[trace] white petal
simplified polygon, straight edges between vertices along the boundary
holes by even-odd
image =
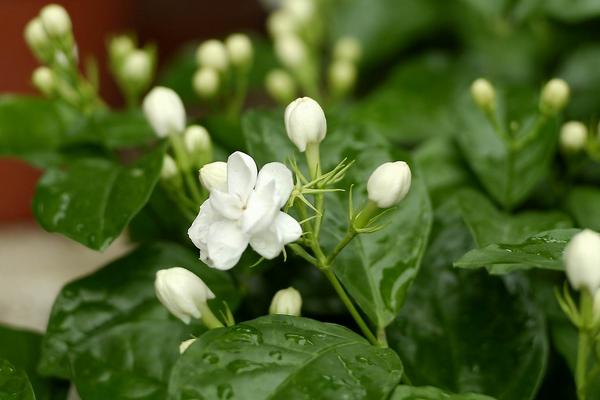
[[[287,214],[283,212],[279,212],[275,220],[274,228],[280,240],[284,245],[290,243],[294,242],[298,240],[302,234],[302,229],[300,225],[294,218]]]
[[[293,189],[293,180],[292,173],[284,164],[277,162],[274,162],[265,164],[258,174],[256,185],[256,190],[266,185],[269,181],[274,181],[277,194],[279,195],[280,201],[279,208],[283,207],[287,201]]]
[[[242,216],[244,203],[243,204],[238,196],[229,193],[223,192],[217,189],[213,189],[210,194],[209,200],[212,208],[222,216],[229,219],[236,220]]]
[[[234,194],[238,196],[244,204],[247,202],[248,198],[256,183],[257,175],[257,168],[253,159],[247,154],[237,151],[230,155],[227,162],[227,180],[228,190],[230,194]]]
[[[210,226],[207,243],[208,251],[208,265],[217,269],[226,270],[235,266],[238,262],[241,256],[248,244],[248,237],[239,228],[236,222],[232,221],[223,220],[215,223]]]
[[[256,190],[252,191],[245,210],[241,219],[241,226],[244,232],[251,234],[262,230],[270,226],[273,222],[278,212],[280,201],[276,191],[275,181],[271,180],[268,184]]]
[[[188,235],[195,246],[201,249],[201,247],[206,245],[206,241],[210,224],[219,219],[219,215],[216,214],[209,201],[207,200],[201,205],[199,213],[188,230]]]
[[[255,234],[251,236],[250,241],[250,246],[259,254],[263,257],[267,259],[272,259],[276,257],[280,254],[282,250],[284,245],[280,240],[278,236],[276,231],[268,228]]]

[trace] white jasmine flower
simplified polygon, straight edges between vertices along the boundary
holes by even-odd
[[[566,266],[566,274],[573,288],[578,289],[587,289],[593,297],[600,287],[600,234],[588,229],[586,229],[576,234],[567,245],[564,251],[564,259]]]
[[[269,310],[269,314],[279,314],[297,316],[301,315],[302,298],[300,293],[294,287],[288,287],[290,288],[279,290],[273,297]]]
[[[59,37],[67,35],[71,30],[71,20],[66,10],[62,6],[55,4],[49,4],[41,9],[39,16],[45,30],[50,36]]]
[[[146,96],[143,102],[143,110],[146,117],[158,137],[165,137],[171,134],[178,134],[182,133],[185,127],[186,116],[183,104],[179,96],[171,89],[164,87],[154,87]]]
[[[125,56],[121,72],[123,79],[125,79],[128,84],[137,88],[143,87],[150,81],[152,73],[152,62],[148,53],[142,50],[137,49],[132,51]]]
[[[47,34],[45,30],[39,17],[37,17],[28,22],[25,28],[24,32],[24,36],[26,41],[30,48],[36,52],[43,52],[48,48],[49,44],[49,39]]]
[[[210,136],[207,130],[203,126],[197,125],[191,125],[185,130],[184,137],[184,141],[186,148],[188,152],[193,153],[200,151],[205,151],[210,150],[211,146],[211,141]]]
[[[200,181],[204,188],[206,188],[209,192],[214,189],[217,189],[221,191],[227,191],[227,163],[221,161],[217,161],[205,165],[200,169],[199,173]]]
[[[477,105],[483,109],[488,110],[493,110],[495,106],[495,99],[496,95],[495,90],[491,83],[487,80],[482,78],[478,78],[472,83],[470,88],[471,94],[473,98]]]
[[[579,151],[583,149],[586,143],[588,134],[586,126],[582,123],[577,121],[571,121],[564,124],[561,129],[560,136],[560,143],[563,150],[570,152],[575,152]]]
[[[192,338],[184,341],[180,343],[179,350],[180,354],[183,354],[196,340],[196,338]]]
[[[236,66],[240,66],[247,65],[251,60],[253,56],[253,51],[252,44],[250,40],[246,34],[233,34],[228,37],[225,42],[225,46],[232,64]]]
[[[202,315],[201,308],[209,299],[215,298],[214,294],[198,276],[186,269],[178,267],[160,270],[156,273],[155,286],[155,292],[160,302],[174,315],[188,325],[192,318],[200,319]]]
[[[202,43],[198,48],[196,54],[196,58],[198,65],[215,69],[219,71],[224,71],[228,65],[228,57],[226,49],[224,45],[221,41],[215,39],[211,39]]]
[[[286,107],[284,118],[285,125],[288,137],[298,148],[300,152],[304,152],[308,144],[315,143],[319,143],[325,138],[327,128],[326,119],[322,108],[316,101],[308,97],[303,97],[295,100]]]
[[[200,259],[211,267],[224,270],[229,269],[236,265],[249,244],[258,254],[270,260],[278,256],[285,245],[297,240],[303,231],[296,220],[280,210],[286,203],[293,189],[292,173],[285,165],[275,162],[267,164],[257,174],[257,168],[253,159],[245,153],[235,152],[227,160],[227,185],[225,191],[212,186],[209,199],[201,205],[199,214],[188,231],[188,236],[200,251]]]
[[[51,69],[45,66],[40,66],[33,71],[32,77],[32,81],[35,87],[42,93],[47,96],[51,95],[54,91],[55,85],[55,81],[54,74]]]
[[[368,199],[376,203],[379,208],[387,208],[398,204],[407,194],[410,188],[411,182],[411,172],[408,164],[402,161],[387,162],[376,168],[369,178],[367,185]]]
[[[215,69],[210,67],[202,67],[197,70],[193,77],[193,87],[196,92],[200,97],[207,98],[213,97],[219,90],[220,82],[219,72]]]
[[[567,103],[570,95],[570,89],[567,83],[561,79],[556,78],[549,81],[542,90],[540,104],[542,111],[546,112],[555,113],[561,111]]]

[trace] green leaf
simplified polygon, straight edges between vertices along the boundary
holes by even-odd
[[[403,361],[407,376],[414,385],[431,385],[454,393],[480,393],[495,397],[499,400],[524,400],[533,398],[544,375],[548,354],[548,347],[543,316],[536,303],[532,301],[525,281],[516,275],[505,278],[493,277],[484,272],[477,272],[457,270],[451,267],[453,260],[472,246],[472,240],[453,205],[448,202],[448,206],[439,210],[435,236],[425,256],[422,269],[410,290],[407,300],[396,321],[387,330],[390,346],[397,351]]]
[[[0,156],[15,156],[23,159],[36,166],[43,167],[56,163],[59,158],[56,152],[63,146],[77,141],[81,138],[77,129],[84,122],[83,117],[73,109],[63,104],[45,99],[29,97],[3,96],[0,100]]]
[[[36,400],[31,384],[25,372],[14,367],[11,363],[4,359],[0,359],[0,398],[3,400]]]
[[[401,385],[396,388],[389,400],[493,400],[493,398],[484,395],[467,393],[463,394],[453,394],[434,387],[417,387]]]
[[[486,196],[474,190],[466,189],[457,194],[461,213],[478,246],[483,247],[496,243],[509,244],[521,242],[535,233],[555,229],[571,228],[572,224],[568,216],[561,212],[545,212],[531,211],[518,213],[513,215],[499,211],[489,200]]]
[[[471,250],[454,263],[454,267],[467,268],[477,268],[484,267],[494,274],[505,274],[517,270],[537,268],[564,271],[562,256],[565,247],[569,241],[578,231],[577,229],[559,229],[536,234],[517,244],[492,244],[482,248]]]
[[[458,108],[461,119],[458,138],[459,143],[467,161],[479,180],[491,196],[506,209],[511,209],[523,202],[547,174],[555,152],[558,135],[558,121],[554,118],[533,117],[535,111],[530,108],[537,103],[528,91],[521,97],[522,93],[514,93],[506,102],[510,109],[504,112],[502,108],[502,97],[498,96],[501,110],[499,120],[507,120],[515,131],[505,134],[525,143],[519,147],[511,146],[504,140],[470,98],[465,97]],[[535,140],[525,140],[530,135],[535,135]]]
[[[570,117],[587,121],[590,115],[595,115],[600,107],[600,100],[597,96],[594,88],[600,86],[600,46],[596,45],[586,45],[577,48],[565,58],[557,74],[559,76],[568,82],[571,92],[569,103],[567,106],[567,111]]]
[[[274,111],[253,110],[245,113],[242,119],[242,128],[246,143],[247,149],[259,166],[263,165],[269,162],[276,161],[284,162],[294,155],[298,158],[302,156],[287,136],[284,124],[284,113],[283,109],[278,109]]]
[[[212,269],[201,263],[195,253],[178,245],[167,243],[155,243],[141,246],[124,257],[104,267],[91,275],[77,280],[65,286],[55,301],[49,321],[47,332],[43,342],[40,369],[42,373],[68,378],[70,374],[69,355],[77,348],[86,348],[96,356],[98,348],[87,343],[93,340],[100,346],[112,340],[108,331],[118,332],[121,325],[144,321],[157,323],[155,330],[160,331],[164,326],[164,321],[174,320],[155,298],[154,287],[155,274],[158,270],[175,266],[185,267],[201,277],[217,296],[214,304],[221,305],[221,300],[226,300],[232,309],[238,305],[239,295],[230,278],[226,273]],[[156,363],[162,362],[159,358]]]
[[[49,232],[58,232],[95,250],[103,250],[119,235],[133,217],[147,202],[158,179],[162,166],[165,147],[161,146],[141,158],[128,167],[111,160],[96,158],[87,158],[71,160],[66,166],[49,168],[39,181],[34,200],[34,212],[40,225]]]
[[[286,399],[309,398],[333,399],[350,398],[386,399],[399,381],[402,374],[402,365],[396,354],[391,350],[372,346],[363,338],[344,327],[305,318],[277,315],[263,317],[228,328],[220,328],[209,331],[196,340],[177,362],[172,372],[169,388],[169,400],[199,399]]]
[[[84,134],[90,141],[97,142],[110,149],[118,149],[138,146],[149,142],[156,138],[156,136],[140,110],[131,110],[129,111],[119,111],[115,112],[107,111],[100,112],[91,116],[82,130]]]
[[[593,187],[576,187],[568,193],[566,201],[566,208],[574,218],[579,227],[591,229],[596,231],[600,231],[600,189]]]
[[[567,0],[545,0],[543,3],[546,11],[550,16],[570,22],[576,22],[597,17],[600,15],[600,3],[594,0],[579,0],[574,2]]]

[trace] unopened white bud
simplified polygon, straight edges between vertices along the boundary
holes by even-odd
[[[215,39],[211,39],[202,43],[198,48],[196,54],[196,58],[198,65],[215,69],[218,71],[225,71],[228,65],[228,58],[226,49],[224,45],[221,41]]]
[[[247,35],[237,33],[239,34],[232,34],[226,39],[225,44],[231,64],[235,66],[244,66],[248,65],[251,61],[253,56],[253,50],[252,43]]]
[[[156,273],[155,286],[155,291],[158,299],[170,312],[188,325],[192,318],[201,318],[202,314],[201,307],[210,299],[215,298],[214,294],[200,278],[190,271],[186,269],[178,267],[160,270]]]
[[[540,100],[540,107],[543,112],[548,113],[556,113],[562,110],[566,105],[569,99],[570,91],[568,84],[564,80],[555,78],[551,80],[543,87]]]
[[[314,0],[284,0],[282,4],[282,10],[288,14],[296,23],[300,24],[304,24],[308,23],[312,19],[315,12],[315,5]]]
[[[114,37],[110,40],[109,47],[109,52],[112,59],[117,61],[122,60],[128,55],[135,49],[135,44],[132,38],[126,35],[123,35]]]
[[[283,104],[290,102],[296,95],[297,90],[295,82],[289,73],[280,69],[275,69],[268,73],[265,80],[265,85],[268,92],[274,99]]]
[[[334,51],[334,58],[337,60],[343,60],[352,62],[356,63],[360,59],[362,51],[362,47],[360,43],[355,37],[343,37],[337,40],[335,44]]]
[[[566,273],[572,287],[579,290],[583,289],[587,289],[592,296],[595,294],[600,287],[600,234],[588,229],[586,229],[576,234],[570,241],[565,248],[564,253],[564,261],[566,265]]]
[[[407,163],[403,161],[398,161],[394,162],[387,162],[376,168],[369,178],[367,184],[368,199],[376,204],[380,208],[388,208],[397,204],[405,198],[410,189],[411,183],[411,170]]]
[[[187,151],[192,154],[200,152],[211,152],[211,141],[210,136],[208,132],[204,127],[197,125],[190,125],[186,130],[184,134],[184,141]]]
[[[145,86],[150,82],[152,73],[152,61],[149,54],[142,50],[134,50],[125,57],[121,72],[122,77],[127,84],[137,89],[143,88]]]
[[[490,111],[495,110],[495,99],[496,95],[495,90],[491,83],[487,80],[482,78],[478,78],[472,83],[470,88],[471,94],[474,100],[478,106],[485,110]]]
[[[32,81],[35,87],[42,93],[47,96],[54,94],[55,84],[56,84],[54,74],[51,69],[45,66],[42,66],[35,69],[32,75]]]
[[[63,37],[69,34],[72,27],[70,18],[66,10],[62,6],[55,4],[51,4],[42,8],[39,15],[41,21],[48,35],[58,38]]]
[[[200,181],[203,187],[209,192],[215,189],[223,191],[227,191],[227,163],[221,161],[217,161],[204,165],[200,170],[199,175]]]
[[[294,287],[288,287],[290,288],[279,290],[273,297],[269,310],[269,314],[279,314],[295,316],[300,316],[301,312],[302,300],[301,295]]]
[[[47,34],[43,26],[39,17],[37,17],[29,21],[24,30],[24,35],[26,42],[30,48],[35,54],[39,59],[44,60],[46,55],[49,50],[49,39]]]
[[[178,176],[178,169],[176,163],[172,157],[168,155],[164,155],[163,162],[160,175],[163,180],[169,180],[177,176]]]
[[[296,31],[296,24],[291,15],[283,10],[279,10],[274,12],[268,17],[267,22],[267,28],[269,32],[273,38],[277,38],[281,36],[292,34]]]
[[[354,62],[340,60],[338,61],[334,61],[329,70],[329,79],[331,87],[334,93],[341,95],[348,93],[354,86],[356,82],[357,71]]]
[[[183,354],[196,340],[196,338],[192,338],[184,341],[180,343],[179,350],[180,354]]]
[[[183,104],[179,96],[171,89],[164,87],[154,87],[146,96],[143,102],[143,110],[146,117],[158,137],[165,137],[171,134],[177,134],[182,133],[185,127],[186,116]]]
[[[561,129],[560,136],[560,143],[563,150],[567,152],[577,152],[583,149],[586,143],[588,134],[586,126],[582,123],[577,121],[571,121],[564,124]]]
[[[283,35],[275,39],[275,51],[280,61],[289,68],[296,69],[301,67],[305,63],[307,55],[306,45],[301,41],[299,37],[294,35]]]
[[[196,71],[193,77],[193,87],[196,93],[201,97],[206,98],[210,98],[216,95],[218,92],[220,84],[220,78],[218,73],[215,69],[208,67],[202,67]]]
[[[309,144],[318,144],[325,138],[327,129],[326,119],[322,108],[316,101],[308,97],[303,97],[295,100],[288,105],[285,110],[284,119],[287,134],[290,139],[298,148],[300,152],[304,152]]]

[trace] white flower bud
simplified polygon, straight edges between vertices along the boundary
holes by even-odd
[[[48,35],[58,38],[63,37],[70,33],[72,27],[70,18],[66,10],[62,6],[55,4],[51,4],[42,8],[39,15],[41,21]]]
[[[192,338],[184,341],[180,343],[179,350],[180,354],[183,354],[196,340],[196,338]]]
[[[24,33],[25,40],[30,48],[35,54],[39,58],[44,61],[45,56],[49,49],[49,39],[47,34],[43,26],[39,17],[37,17],[28,22],[25,28]]]
[[[201,308],[202,303],[206,303],[208,299],[216,298],[213,293],[200,278],[190,271],[186,269],[178,267],[160,270],[156,273],[155,286],[156,295],[161,303],[174,315],[185,323],[188,324],[192,318],[200,319],[202,315]]]
[[[252,43],[246,34],[232,34],[226,39],[225,44],[231,64],[235,66],[243,66],[247,65],[251,62],[253,55],[253,50]]]
[[[301,314],[302,299],[300,294],[294,287],[288,287],[290,288],[280,290],[275,294],[272,300],[269,310],[269,314],[279,314],[296,316],[300,316]]]
[[[151,90],[146,96],[143,102],[143,110],[146,117],[158,137],[165,137],[171,134],[178,134],[183,132],[185,126],[186,116],[183,104],[179,96],[171,89],[159,86]]]
[[[268,73],[265,80],[265,85],[268,92],[274,99],[281,103],[289,103],[296,95],[296,91],[297,91],[295,82],[289,73],[280,69],[275,69]]]
[[[296,29],[296,25],[291,15],[283,10],[279,10],[274,12],[268,17],[267,22],[267,28],[269,32],[273,38],[277,38],[281,36],[293,34]]]
[[[210,150],[211,146],[211,141],[210,136],[208,132],[204,127],[197,125],[190,125],[186,130],[184,134],[184,141],[186,148],[189,153],[194,153],[200,151],[205,151]]]
[[[217,161],[219,162],[213,162],[205,165],[200,169],[199,174],[200,181],[203,187],[209,192],[215,189],[223,191],[227,191],[227,162]]]
[[[196,54],[196,58],[198,65],[215,69],[219,71],[225,71],[228,65],[228,58],[226,49],[223,43],[215,39],[211,39],[202,43],[198,48]]]
[[[341,61],[334,61],[329,70],[329,80],[333,92],[342,95],[347,93],[354,87],[356,80],[357,72],[355,64],[352,62],[340,60]]]
[[[162,169],[160,174],[162,179],[164,180],[168,180],[178,176],[178,169],[176,163],[172,157],[168,155],[165,155],[163,159]]]
[[[543,87],[540,100],[540,107],[543,112],[550,113],[556,113],[562,110],[567,104],[570,94],[570,90],[568,85],[564,80],[555,78],[551,80]]]
[[[409,191],[411,184],[411,171],[407,163],[402,161],[387,162],[376,168],[369,178],[367,184],[368,199],[376,204],[380,208],[388,208],[394,206],[404,199]]]
[[[276,38],[275,43],[275,51],[280,61],[289,68],[296,69],[300,67],[305,63],[307,52],[305,45],[296,35],[283,35]]]
[[[132,51],[125,57],[121,72],[122,77],[126,83],[137,89],[142,88],[150,82],[152,73],[152,61],[148,53],[142,50],[136,50],[138,49]]]
[[[197,94],[201,97],[206,98],[210,98],[216,95],[219,89],[220,83],[220,78],[218,72],[214,68],[206,67],[202,67],[195,72],[193,79],[193,87]]]
[[[356,63],[360,59],[362,51],[362,47],[359,41],[352,37],[342,37],[335,42],[334,53],[334,58],[337,60],[341,60],[348,61]]]
[[[311,21],[315,12],[315,7],[314,0],[284,0],[282,7],[283,11],[287,13],[296,23],[301,24],[305,24]]]
[[[290,139],[298,148],[302,153],[306,150],[308,144],[315,143],[319,143],[325,138],[327,127],[325,115],[320,105],[314,99],[307,97],[303,97],[295,100],[286,107],[284,118],[287,134]]]
[[[110,55],[113,60],[122,60],[135,49],[135,44],[132,38],[126,35],[122,35],[111,38],[109,45],[109,51]]]
[[[32,81],[35,87],[42,93],[47,96],[51,96],[54,92],[55,86],[55,79],[54,74],[51,69],[45,66],[42,66],[35,69],[32,75]]]
[[[491,83],[487,80],[482,78],[478,78],[472,83],[470,88],[471,94],[474,100],[478,106],[485,110],[489,111],[494,110],[495,106],[495,99],[496,95],[495,90]]]
[[[600,287],[600,234],[588,229],[586,229],[576,234],[566,246],[564,252],[564,261],[566,265],[566,274],[573,288],[578,289],[587,289],[593,297]]]
[[[586,143],[588,134],[586,126],[582,123],[577,121],[571,121],[564,124],[561,129],[560,136],[560,143],[563,150],[569,152],[577,152],[583,149]]]

